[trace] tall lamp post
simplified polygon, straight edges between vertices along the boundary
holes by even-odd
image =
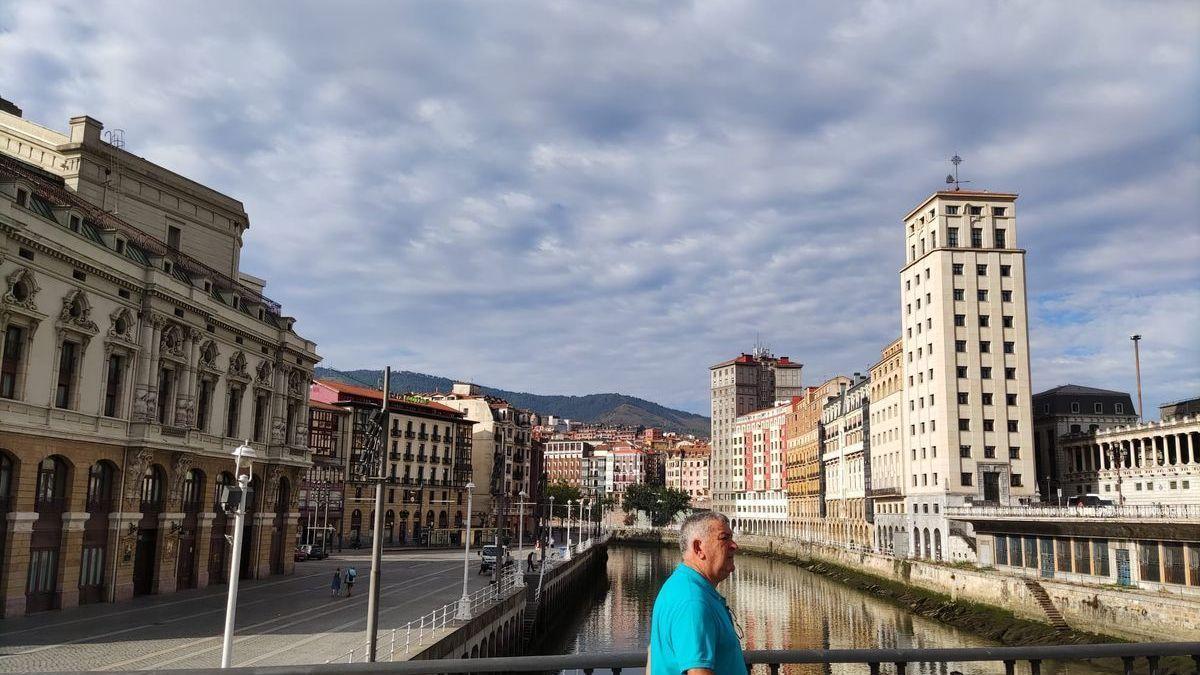
[[[471,616],[470,600],[468,596],[468,583],[469,555],[471,536],[472,500],[475,486],[474,482],[468,482],[466,486],[468,501],[464,547],[463,592],[459,602],[456,614],[456,620],[470,620]]]
[[[548,520],[550,533],[548,540],[548,547],[552,547],[554,544],[554,522],[553,524],[554,512],[553,510],[555,498],[552,494],[549,498],[550,507],[550,511]]]
[[[1140,423],[1144,419],[1144,415],[1142,397],[1142,391],[1140,373],[1140,359],[1139,344],[1142,337],[1140,334],[1135,334],[1129,338],[1133,341],[1135,353],[1135,371],[1137,384],[1138,402],[1138,418]]]
[[[524,563],[523,546],[523,507],[525,503],[525,498],[529,495],[523,490],[518,495],[519,499],[518,506],[519,511],[518,520],[518,558],[516,568],[518,572],[515,585],[519,587],[524,585],[524,575],[521,570]]]
[[[233,451],[238,483],[235,496],[233,488],[227,488],[221,500],[227,507],[236,501],[235,521],[230,566],[225,625],[222,645],[221,668],[231,668],[232,646],[236,608],[246,506],[251,494],[249,487],[252,477],[252,460],[258,456],[247,441]],[[248,473],[240,473],[244,465]]]

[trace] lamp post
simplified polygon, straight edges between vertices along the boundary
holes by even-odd
[[[468,482],[466,486],[468,501],[464,547],[463,588],[463,593],[460,599],[456,615],[456,620],[471,620],[471,609],[468,594],[468,578],[472,508],[473,491],[476,485],[472,482]]]
[[[571,527],[572,525],[572,514],[575,501],[572,499],[567,502],[566,523],[566,535],[568,551],[572,545]]]
[[[238,484],[237,503],[230,566],[226,614],[222,646],[221,668],[231,668],[232,642],[234,628],[242,546],[246,505],[250,495],[249,487],[252,477],[252,461],[257,455],[249,445],[248,440],[233,451]],[[225,504],[232,496],[232,489],[226,496]],[[248,473],[240,474],[244,463]]]
[[[518,520],[518,558],[516,568],[518,572],[516,577],[515,584],[517,587],[524,586],[524,575],[522,571],[522,565],[524,565],[523,544],[523,513],[524,499],[528,496],[526,492],[522,490],[518,495],[519,499],[518,506],[519,511]]]
[[[1144,418],[1140,372],[1140,359],[1139,344],[1142,337],[1139,333],[1130,337],[1131,341],[1133,341],[1135,354],[1135,371],[1137,383],[1138,403],[1138,421],[1141,422]]]
[[[550,534],[548,540],[548,546],[551,547],[554,545],[554,525],[553,521],[554,515],[553,509],[555,498],[552,494],[549,498],[550,508],[549,518],[548,518]]]

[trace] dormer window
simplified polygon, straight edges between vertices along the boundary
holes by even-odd
[[[29,192],[23,188],[18,187],[16,193],[16,202],[18,206],[24,207],[28,208],[29,198]]]
[[[210,292],[211,290],[211,282],[207,281],[204,281],[203,286],[205,292]]]
[[[172,269],[172,263],[168,260],[163,260],[163,268],[166,273],[171,273]]]
[[[125,240],[118,238],[115,241],[115,249],[118,254],[125,254]]]
[[[80,232],[81,226],[81,219],[78,215],[72,214],[69,217],[69,229],[72,231],[77,233]]]

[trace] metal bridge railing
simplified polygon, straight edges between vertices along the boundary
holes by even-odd
[[[1173,667],[1173,672],[1196,672],[1200,667],[1200,642],[1174,642],[1012,647],[909,649],[763,650],[749,651],[745,654],[749,673],[778,675],[782,666],[797,664],[856,664],[860,673],[875,675],[882,673],[905,674],[909,665],[926,664],[1002,663],[1008,675],[1016,673],[1018,663],[1026,664],[1031,675],[1040,675],[1043,661],[1074,662],[1095,659],[1113,659],[1121,663],[1126,674],[1132,674],[1135,668],[1144,668],[1152,675],[1166,675],[1162,660],[1165,656],[1190,658],[1193,664]],[[423,675],[465,673],[501,673],[575,671],[590,675],[600,670],[619,675],[623,669],[643,669],[646,659],[645,651],[626,652],[496,658],[450,659],[371,663],[339,663],[230,669],[253,675],[316,675],[346,673],[393,673],[405,675]],[[172,670],[173,675],[218,675],[231,671],[215,669]]]

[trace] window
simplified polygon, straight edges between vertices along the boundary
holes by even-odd
[[[1003,344],[1003,349],[1005,354],[1011,354],[1015,353],[1015,343],[1011,341],[1005,341]]]
[[[946,215],[957,215],[959,212],[959,207],[956,205],[946,205]]]
[[[240,436],[240,425],[239,415],[243,390],[239,387],[233,387],[229,390],[226,422],[226,431],[225,436],[235,438]]]
[[[983,353],[990,353],[990,341],[980,341],[980,351]]]
[[[1022,475],[1018,473],[1012,473],[1010,479],[1010,487],[1022,487]]]
[[[1009,459],[1020,459],[1020,448],[1016,446],[1009,446]]]
[[[1080,413],[1080,403],[1072,401],[1070,405],[1070,411],[1073,413]]]
[[[1009,432],[1018,432],[1019,429],[1017,420],[1009,420],[1007,424],[1007,428]]]
[[[948,228],[948,241],[947,243],[948,247],[958,247],[959,243],[958,234],[958,228]]]
[[[984,302],[988,301],[988,289],[977,289],[977,301]]]
[[[1103,539],[1092,540],[1092,561],[1093,575],[1107,577],[1109,573],[1108,541]]]
[[[993,394],[989,392],[981,393],[981,401],[983,406],[989,406],[993,404]]]
[[[1138,543],[1138,549],[1140,568],[1140,579],[1146,581],[1159,582],[1161,579],[1159,565],[1159,551],[1158,542],[1152,542],[1142,541]]]
[[[1016,371],[1016,367],[1007,367],[1003,370],[1005,370],[1005,380],[1015,380]]]
[[[57,586],[57,565],[58,551],[56,547],[46,549],[31,549],[30,554],[27,581],[27,594],[53,592]]]
[[[1017,394],[1013,393],[1008,393],[1010,394],[1006,394],[1006,406],[1017,406]]]
[[[0,397],[12,399],[17,397],[18,387],[18,378],[20,374],[24,349],[25,331],[23,327],[10,324],[5,330],[2,360],[0,360]]]
[[[1013,328],[1013,317],[1009,315],[1002,316],[1002,326],[1005,328]]]
[[[983,207],[981,206],[969,206],[969,211],[970,215],[982,215]]]
[[[965,315],[961,314],[954,314],[954,325],[957,327],[965,327]]]
[[[956,366],[956,374],[957,378],[967,378],[967,366]]]
[[[991,367],[981,367],[981,379],[991,379],[992,370]]]
[[[960,445],[960,458],[971,458],[971,445]]]
[[[977,276],[983,276],[987,274],[987,264],[976,264],[977,272]]]
[[[959,276],[963,275],[964,265],[960,263],[953,263],[952,266],[952,271],[953,275]]]
[[[61,343],[58,378],[55,397],[55,406],[64,409],[73,407],[74,390],[78,365],[80,347],[78,343],[66,340]]]
[[[1094,413],[1099,414],[1103,413],[1102,412],[1102,403],[1098,402],[1097,402],[1095,403],[1094,404]]]
[[[1006,207],[992,207],[992,215],[995,217],[1001,217],[1005,215],[1006,211]]]
[[[1114,404],[1114,413],[1119,414],[1123,414],[1124,410],[1123,403],[1118,402]]]
[[[1006,248],[1006,230],[998,228],[994,230],[994,248]]]
[[[1001,298],[1003,302],[1012,302],[1012,290],[1001,290]]]
[[[159,373],[158,406],[158,420],[159,424],[166,425],[172,420],[172,416],[174,404],[174,395],[173,386],[175,379],[174,374],[174,370],[170,368],[162,368]]]
[[[964,486],[971,486],[973,477],[971,473],[963,472],[960,478],[961,484]]]
[[[181,230],[179,227],[169,224],[168,229],[167,243],[170,248],[174,250],[179,250],[181,242]]]
[[[1000,265],[1000,273],[1001,277],[1011,277],[1011,265]]]
[[[964,289],[957,289],[953,289],[953,300],[958,301],[964,301]]]
[[[987,432],[994,431],[994,419],[983,419],[983,430]],[[994,456],[994,448],[993,452],[992,456]]]
[[[990,315],[980,315],[979,320],[979,327],[990,327]]]
[[[253,437],[256,442],[261,442],[265,441],[266,424],[268,412],[269,396],[266,394],[260,394],[255,397],[254,407],[253,428]]]
[[[955,340],[955,351],[961,353],[966,351],[966,340]]]
[[[982,248],[982,228],[971,228],[971,246],[974,248]]]
[[[104,409],[104,415],[110,417],[117,417],[120,411],[120,396],[126,357],[122,354],[113,353],[109,359],[105,390]]]
[[[969,403],[969,393],[965,392],[958,392],[957,397],[958,403],[964,405]]]
[[[970,420],[965,418],[960,418],[958,427],[960,431],[970,431]]]
[[[207,431],[208,427],[210,413],[213,388],[213,382],[206,378],[201,378],[199,387],[197,407],[196,428],[202,431]]]

